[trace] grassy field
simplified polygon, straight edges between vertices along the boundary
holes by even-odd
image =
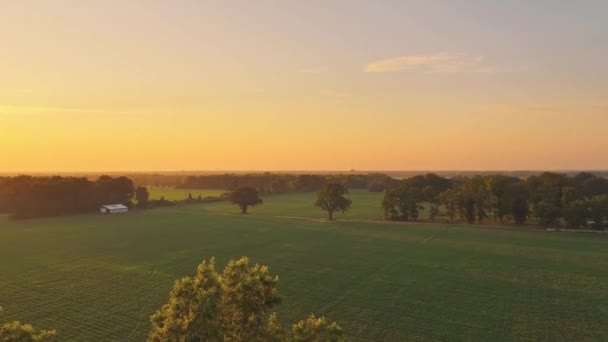
[[[179,200],[183,200],[187,198],[190,192],[195,199],[200,195],[203,197],[213,196],[214,197],[219,196],[226,192],[225,190],[219,190],[183,189],[179,189],[164,187],[159,187],[155,188],[148,188],[149,196],[150,199],[160,199],[162,195],[166,200],[174,201]]]
[[[264,197],[264,204],[250,209],[251,212],[257,215],[266,215],[296,217],[323,218],[327,218],[327,213],[318,208],[313,205],[316,199],[316,193],[290,193],[286,194],[279,194]],[[381,202],[383,195],[381,192],[371,192],[364,190],[351,190],[349,195],[353,202],[351,210],[344,214],[336,213],[335,218],[381,220],[382,218]],[[205,207],[209,212],[227,213],[240,213],[239,208],[227,202],[216,202]]]
[[[284,302],[277,310],[285,323],[306,317],[311,312],[324,314],[340,323],[351,340],[450,340],[483,341],[543,340],[548,341],[601,341],[608,337],[608,235],[602,234],[549,233],[530,229],[486,228],[461,225],[399,224],[347,221],[325,222],[316,218],[324,217],[323,213],[309,206],[314,194],[292,194],[268,197],[262,207],[253,208],[250,215],[232,215],[239,210],[224,203],[170,207],[113,216],[95,215],[16,221],[0,217],[0,304],[5,310],[0,321],[18,319],[43,327],[55,327],[64,341],[142,341],[148,332],[148,316],[164,302],[175,279],[193,273],[201,259],[216,256],[221,267],[229,259],[245,255],[257,262],[271,265],[272,272],[280,276],[279,289]],[[353,193],[354,205],[349,218],[375,218],[379,207],[373,197],[381,194]],[[280,218],[271,215],[307,217],[311,220]]]

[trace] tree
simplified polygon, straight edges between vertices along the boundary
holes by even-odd
[[[23,324],[17,321],[10,322],[0,325],[0,342],[49,342],[55,340],[56,334],[56,330],[42,330],[38,331],[28,324]],[[0,306],[0,312],[3,310]]]
[[[401,186],[386,191],[382,203],[382,207],[384,211],[384,217],[388,220],[399,220],[406,221],[419,219],[419,210],[425,208],[420,205],[424,197],[424,194],[418,187],[406,184],[402,184]]]
[[[500,206],[499,210],[501,222],[504,215],[510,215],[514,220],[516,224],[523,224],[526,220],[529,214],[529,208],[528,201],[529,195],[527,190],[521,182],[514,182],[506,185],[503,190],[499,198]]]
[[[562,215],[562,211],[559,203],[554,200],[550,200],[545,199],[540,201],[535,207],[534,214],[538,219],[540,224],[545,227],[549,227],[558,224],[559,220]]]
[[[472,194],[468,193],[466,193],[464,199],[464,213],[466,220],[469,224],[473,224],[475,221],[475,215],[476,213],[475,208],[476,204]]]
[[[106,204],[121,203],[127,205],[130,203],[135,191],[134,185],[131,179],[124,177],[111,178],[110,176],[102,175],[95,182],[96,197],[101,204]]]
[[[431,202],[430,205],[429,218],[431,221],[436,219],[440,212],[439,207],[439,203],[433,202]]]
[[[529,208],[528,204],[525,199],[516,196],[513,200],[511,204],[511,213],[516,224],[520,225],[524,223],[528,216],[529,212]]]
[[[337,211],[344,213],[350,209],[352,202],[350,199],[345,197],[344,195],[349,194],[347,188],[343,185],[339,183],[327,183],[317,194],[317,199],[314,205],[328,212],[328,219],[333,221],[333,213]]]
[[[586,219],[590,216],[591,212],[589,205],[586,201],[582,200],[575,200],[566,204],[564,211],[564,219],[568,225],[574,228],[578,228],[586,224]]]
[[[441,204],[445,207],[447,216],[448,216],[450,222],[454,221],[457,215],[461,213],[461,208],[463,208],[463,202],[462,195],[458,188],[454,187],[443,192],[439,194],[438,198]]]
[[[146,187],[140,186],[138,186],[135,192],[135,196],[137,203],[138,206],[143,208],[147,207],[149,198],[149,193]]]
[[[228,197],[231,203],[236,204],[240,207],[242,214],[246,214],[249,206],[254,206],[264,203],[257,190],[257,189],[249,187],[241,187],[229,192]]]
[[[334,323],[328,323],[324,317],[317,318],[312,314],[308,319],[293,324],[292,334],[287,334],[280,324],[277,315],[270,310],[281,302],[277,289],[278,277],[271,275],[268,266],[256,265],[250,266],[248,258],[244,257],[236,261],[230,261],[221,274],[216,273],[214,259],[200,263],[195,277],[185,277],[176,281],[168,302],[151,316],[152,327],[147,340],[156,342],[167,341],[341,341],[342,330]]]
[[[390,190],[386,190],[382,201],[381,206],[384,212],[384,218],[387,220],[396,220],[402,216],[398,208],[399,202],[398,197],[395,192],[397,190],[394,189]],[[406,213],[407,216],[407,210]]]

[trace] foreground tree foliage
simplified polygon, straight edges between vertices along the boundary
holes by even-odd
[[[339,183],[327,183],[317,194],[317,199],[314,205],[328,212],[328,219],[331,221],[335,212],[339,212],[344,213],[350,209],[352,202],[349,198],[345,197],[348,192],[347,188],[343,185]]]
[[[276,315],[270,310],[281,301],[277,291],[278,277],[270,274],[268,266],[250,265],[248,258],[244,257],[238,260],[229,262],[221,274],[216,273],[214,259],[200,263],[195,277],[184,277],[176,282],[170,294],[168,303],[164,305],[151,317],[152,327],[148,338],[150,342],[181,341],[304,341],[310,342],[321,341],[341,341],[342,329],[335,323],[328,323],[325,318],[312,315],[307,319],[294,324],[289,334],[282,328]]]
[[[257,190],[257,189],[249,187],[242,187],[232,191],[228,193],[228,198],[230,202],[239,206],[242,214],[246,214],[249,206],[254,206],[264,203]]]
[[[56,330],[42,330],[38,331],[28,324],[23,324],[17,321],[10,322],[0,325],[0,342],[47,342],[54,341],[56,336]],[[3,310],[0,306],[0,312]]]

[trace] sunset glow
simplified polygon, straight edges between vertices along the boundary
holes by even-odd
[[[366,1],[249,1],[237,2],[213,1],[5,1],[0,7],[0,172],[151,170],[297,170],[608,169],[608,27],[606,2],[585,3],[471,2],[467,5],[427,4],[390,0],[377,7]]]

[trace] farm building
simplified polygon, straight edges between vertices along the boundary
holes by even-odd
[[[100,212],[104,214],[111,214],[124,213],[128,212],[128,208],[124,205],[120,204],[110,204],[108,205],[104,205],[100,208]]]

